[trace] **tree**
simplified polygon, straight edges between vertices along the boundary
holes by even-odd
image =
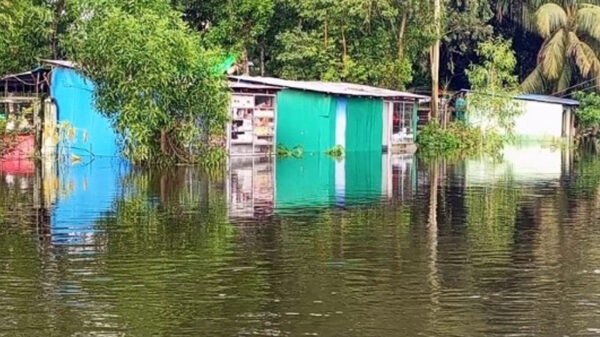
[[[268,29],[274,13],[273,4],[272,0],[229,0],[223,2],[215,8],[214,17],[214,25],[207,30],[207,38],[218,46],[231,50],[240,54],[240,62],[244,73],[248,75],[250,71],[249,65],[252,55],[263,53],[265,47],[264,43],[265,35]],[[259,63],[263,64],[264,60]]]
[[[287,29],[277,35],[277,48],[273,71],[278,76],[302,79],[341,80],[397,88],[403,88],[412,78],[412,66],[416,60],[422,59],[425,46],[430,45],[431,38],[422,38],[431,32],[423,28],[429,26],[424,18],[428,7],[420,1],[412,0],[345,0],[341,1],[321,0],[292,1],[287,0],[280,0],[294,19]]]
[[[189,29],[180,18],[180,14],[162,0],[137,0],[133,2],[100,2],[92,1],[84,3],[86,15],[78,21],[66,42],[70,57],[80,65],[82,71],[96,83],[95,100],[99,110],[114,120],[115,128],[122,134],[125,155],[136,163],[157,163],[166,159],[187,162],[196,161],[198,154],[205,154],[212,149],[211,142],[215,135],[222,135],[227,116],[228,93],[221,74],[216,73],[217,54],[200,46],[200,37]]]
[[[520,107],[513,99],[518,90],[518,78],[513,74],[516,63],[515,54],[511,47],[511,42],[497,37],[480,44],[476,52],[482,60],[482,64],[472,65],[467,73],[471,86],[471,92],[468,99],[468,113],[470,117],[478,121],[484,132],[488,131],[497,132],[502,131],[511,133],[514,126],[514,118],[523,112]]]
[[[580,101],[580,106],[575,110],[577,121],[579,125],[578,129],[579,137],[583,137],[588,134],[595,138],[600,130],[600,94],[597,92],[584,92],[580,91],[575,93],[574,97]]]
[[[548,3],[540,6],[535,15],[536,30],[545,40],[539,52],[537,66],[534,70],[525,80],[522,85],[523,90],[527,92],[558,92],[567,89],[575,75],[579,75],[584,78],[600,78],[600,60],[597,54],[600,41],[600,6],[588,4],[580,4],[576,1],[565,1],[562,7],[555,3]]]
[[[50,23],[52,19],[52,13],[47,7],[37,4],[32,0],[14,0],[12,1],[0,1],[0,74],[26,71],[31,69],[38,64],[38,59],[47,57],[51,54],[50,49],[51,34]]]

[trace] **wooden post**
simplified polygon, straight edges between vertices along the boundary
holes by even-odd
[[[413,119],[412,123],[413,131],[413,140],[416,144],[417,141],[418,135],[418,127],[419,117],[418,110],[419,112],[420,101],[415,99],[413,107]]]

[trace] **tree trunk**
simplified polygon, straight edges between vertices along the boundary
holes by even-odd
[[[329,25],[329,21],[326,19],[324,23],[324,46],[326,50],[328,46]]]
[[[167,155],[169,153],[168,146],[168,133],[166,129],[161,129],[160,138],[160,144],[161,152],[163,155]]]
[[[347,43],[345,34],[345,30],[343,26],[341,31],[342,39],[343,55],[343,59],[344,63],[347,55]]]
[[[260,48],[260,72],[261,76],[265,77],[265,48],[264,43],[261,43]]]
[[[59,22],[60,18],[65,9],[65,0],[58,0],[55,5],[53,19],[52,18],[51,30],[50,47],[52,58],[58,59],[58,51],[57,44],[58,46]]]
[[[398,60],[402,60],[404,56],[404,41],[405,35],[408,16],[408,15],[407,11],[404,11],[402,15],[400,24],[398,32]]]
[[[248,52],[246,48],[244,46],[242,53],[242,69],[243,75],[249,75],[250,73],[249,61]]]
[[[431,71],[432,89],[431,110],[430,114],[432,119],[438,119],[439,99],[439,78],[440,56],[440,48],[441,42],[440,38],[441,32],[441,5],[440,0],[434,0],[434,20],[436,39],[433,46],[431,48]]]

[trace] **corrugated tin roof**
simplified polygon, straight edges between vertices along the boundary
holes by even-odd
[[[534,94],[519,94],[514,97],[515,99],[548,103],[559,104],[569,106],[576,106],[580,105],[580,102],[576,100],[548,95]],[[462,89],[461,92],[469,93],[471,91],[467,89]]]
[[[577,106],[581,103],[576,100],[558,97],[546,95],[532,94],[522,94],[515,96],[516,99],[532,101],[559,104],[569,106]]]
[[[67,68],[76,68],[76,63],[72,62],[73,61],[59,60],[51,60],[43,59],[42,62],[49,65]]]
[[[29,71],[25,72],[16,74],[9,74],[2,77],[0,77],[0,80],[7,80],[13,78],[30,77],[34,75],[36,73],[44,70],[43,68],[39,67]]]
[[[242,89],[263,90],[281,90],[282,88],[283,87],[265,85],[259,84],[249,83],[243,82],[229,81],[228,86],[232,89]]]
[[[296,81],[267,77],[237,76],[230,76],[231,79],[244,82],[256,83],[284,88],[304,90],[330,94],[352,96],[390,98],[399,97],[409,98],[419,100],[426,99],[429,97],[411,93],[391,90],[368,86],[348,83],[311,81]]]

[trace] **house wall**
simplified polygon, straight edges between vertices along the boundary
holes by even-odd
[[[304,152],[322,152],[335,145],[335,126],[336,120],[337,102],[334,96],[311,92],[287,89],[280,92],[277,96],[278,117],[277,126],[277,143],[292,149],[297,146],[302,146]]]
[[[75,137],[70,143],[70,149],[71,153],[83,156],[119,156],[118,137],[112,126],[111,121],[95,109],[93,96],[94,86],[91,80],[84,77],[72,69],[58,67],[52,71],[51,88],[51,94],[56,103],[57,109],[57,120],[59,124],[65,122],[75,127]]]
[[[521,101],[524,113],[515,119],[515,126],[514,133],[519,136],[530,137],[539,139],[548,138],[560,138],[562,135],[563,113],[563,106],[559,104],[555,104],[529,101]]]
[[[563,105],[559,104],[547,103],[533,101],[517,100],[522,110],[522,114],[516,117],[513,132],[516,136],[526,139],[533,140],[543,140],[563,137]],[[469,114],[468,118],[470,125],[480,126],[486,128],[496,126],[498,121],[480,116]]]
[[[374,151],[381,152],[383,140],[383,100],[379,99],[352,97],[343,97],[299,90],[287,89],[279,93],[277,99],[278,114],[277,127],[277,143],[290,148],[301,146],[306,153],[324,152],[336,145],[343,145],[347,153],[356,152]]]

